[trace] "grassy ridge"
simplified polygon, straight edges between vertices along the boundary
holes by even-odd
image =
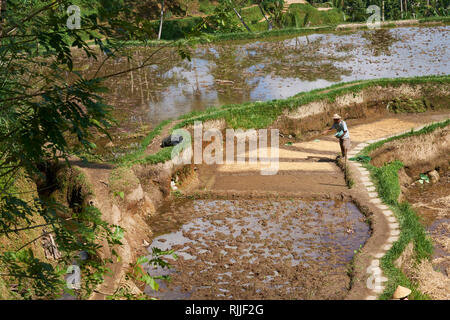
[[[394,263],[403,252],[408,244],[412,241],[414,245],[415,258],[417,262],[431,257],[433,250],[432,242],[427,235],[425,229],[421,223],[420,218],[407,201],[400,203],[397,200],[400,194],[400,185],[398,176],[398,172],[404,165],[398,160],[377,168],[369,163],[364,165],[369,171],[379,194],[384,203],[390,207],[399,221],[401,231],[399,239],[381,260],[381,267],[388,278],[386,289],[380,297],[380,299],[387,300],[391,298],[398,284],[410,288],[412,291],[411,297],[414,299],[429,299],[429,297],[418,290],[417,285],[407,278],[403,272],[395,267]],[[367,156],[373,151],[391,141],[430,133],[437,129],[450,125],[450,118],[446,121],[434,124],[417,131],[413,131],[372,144],[361,151],[358,155]]]
[[[332,102],[338,97],[348,93],[357,93],[369,87],[378,86],[386,87],[391,86],[399,86],[403,84],[416,85],[414,84],[433,83],[439,84],[446,83],[450,83],[450,76],[431,76],[410,78],[382,79],[358,81],[336,84],[324,89],[318,89],[307,92],[300,93],[293,97],[286,99],[263,102],[251,102],[240,104],[232,104],[214,108],[209,108],[203,111],[194,111],[180,117],[180,122],[172,128],[172,131],[194,124],[195,121],[219,120],[223,119],[227,122],[227,127],[232,128],[254,129],[265,128],[269,126],[287,109],[291,110],[314,101],[325,100]],[[166,148],[155,154],[144,158],[134,157],[130,157],[128,163],[149,163],[153,164],[165,162],[171,159],[171,148]]]
[[[419,23],[434,22],[439,22],[450,23],[450,16],[446,16],[440,17],[441,16],[437,17],[431,17],[419,19]]]
[[[407,84],[411,85],[431,82],[436,83],[450,83],[450,76],[444,76],[431,76],[410,78],[380,79],[361,81],[356,81],[336,84],[327,88],[314,90],[300,93],[291,98],[261,102],[249,102],[241,104],[232,104],[214,108],[209,108],[204,111],[198,111],[189,113],[181,117],[182,121],[174,128],[181,128],[194,123],[196,121],[203,121],[224,119],[227,123],[228,127],[233,128],[253,129],[264,128],[272,123],[286,110],[291,110],[314,101],[325,100],[332,102],[339,96],[349,93],[357,93],[369,87],[376,86],[399,86],[403,84]]]
[[[359,30],[368,30],[368,28],[365,24],[357,23],[346,23],[347,27],[339,27],[341,24],[335,24],[306,27],[295,27],[279,29],[251,32],[245,32],[206,34],[200,37],[193,37],[191,38],[194,42],[202,44],[209,43],[213,43],[225,41],[241,41],[263,39],[291,36],[299,36],[312,34],[320,32],[341,32]],[[178,42],[174,40],[167,40],[164,39],[160,40],[136,41],[138,40],[119,41],[124,47],[143,46],[153,47],[166,46],[177,46]],[[422,24],[440,22],[446,24],[446,25],[450,23],[450,17],[434,17],[432,18],[420,19],[417,24],[411,24],[410,26]],[[396,22],[401,22],[401,20],[397,21],[387,22],[380,28],[393,28],[399,26]],[[191,29],[187,28],[184,30],[178,32],[184,36],[189,35]]]
[[[344,22],[344,16],[343,12],[336,8],[326,11],[320,11],[314,7],[309,4],[292,4],[287,12],[285,26],[288,27],[302,27],[308,25],[312,26],[329,25],[336,25]]]
[[[135,163],[140,159],[142,158],[147,148],[153,141],[155,137],[161,134],[163,128],[168,125],[172,121],[170,120],[167,120],[163,121],[150,132],[142,141],[138,149],[135,151],[126,155],[118,160],[119,165],[127,166],[131,165]]]

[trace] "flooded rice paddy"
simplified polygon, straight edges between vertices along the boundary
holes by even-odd
[[[145,266],[151,276],[170,275],[171,279],[169,283],[162,283],[158,293],[147,287],[146,294],[162,299],[340,299],[344,297],[350,284],[350,279],[347,274],[348,266],[355,252],[363,245],[370,235],[369,227],[365,222],[365,218],[353,203],[328,200],[308,202],[297,200],[198,200],[179,205],[173,204],[162,213],[152,219],[151,224],[155,237],[149,249],[156,247],[163,250],[174,250],[179,259],[165,258],[174,267],[170,270]]]
[[[264,101],[290,97],[302,92],[324,87],[341,82],[390,77],[405,77],[450,74],[449,46],[450,42],[449,26],[434,27],[411,27],[339,33],[319,33],[304,36],[247,41],[230,41],[198,46],[192,50],[192,61],[181,59],[175,48],[128,48],[126,53],[132,60],[125,58],[108,59],[102,64],[102,58],[98,61],[75,58],[75,69],[93,77],[99,67],[103,66],[98,76],[112,74],[150,62],[147,67],[107,80],[105,85],[111,90],[106,95],[107,103],[113,106],[112,116],[118,120],[118,126],[110,131],[114,137],[114,146],[110,150],[115,157],[138,146],[139,142],[153,126],[165,119],[175,118],[194,110],[203,110],[209,107],[251,101]],[[100,153],[104,153],[109,140],[104,134],[96,142]]]
[[[115,114],[124,128],[145,124],[154,124],[169,118],[174,118],[194,110],[202,110],[208,107],[250,101],[263,101],[290,97],[298,93],[324,87],[340,82],[390,77],[405,77],[446,74],[450,73],[450,58],[449,50],[450,40],[449,25],[439,27],[412,27],[363,31],[348,33],[322,33],[296,37],[246,42],[224,42],[207,45],[201,45],[192,51],[192,61],[181,60],[176,50],[172,48],[166,48],[155,53],[151,60],[153,64],[135,72],[109,80],[108,85],[111,90],[107,97],[109,103],[115,107]],[[109,74],[142,64],[148,56],[158,49],[130,48],[128,53],[134,58],[130,63],[126,58],[110,59],[104,65],[104,74]],[[94,74],[100,62],[80,60],[76,65],[89,74]]]

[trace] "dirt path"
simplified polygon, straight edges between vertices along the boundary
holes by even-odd
[[[324,195],[332,198],[341,195],[351,195],[360,203],[368,204],[368,210],[376,210],[368,195],[361,194],[356,190],[351,192],[347,189],[342,172],[333,161],[339,151],[339,146],[333,135],[327,135],[311,141],[287,143],[289,138],[280,138],[281,146],[279,154],[280,164],[278,174],[271,176],[264,176],[260,174],[261,165],[238,164],[209,166],[205,165],[198,166],[199,185],[196,191],[207,192],[246,194],[254,192],[270,193],[282,196],[315,196]],[[428,113],[424,114],[394,116],[376,121],[354,125],[349,124],[349,128],[353,146],[361,142],[399,133],[429,122],[449,118],[449,114]],[[121,225],[128,223],[127,219],[115,204],[109,191],[108,182],[112,167],[104,165],[85,165],[81,163],[73,162],[85,173],[93,188],[96,196],[95,204],[102,212],[104,217],[108,222]],[[116,274],[115,278],[107,277],[105,282],[92,298],[96,299],[105,298],[103,293],[111,294],[113,289],[121,282],[124,270],[123,266],[131,262],[139,253],[131,251],[143,251],[142,244],[134,243],[128,243],[126,235],[123,247],[119,253],[123,258],[121,262],[113,265],[112,269]],[[373,258],[373,253],[378,251],[381,243],[385,242],[385,234],[389,229],[389,225],[382,216],[375,216],[373,226],[376,231],[367,242],[365,246],[367,254],[360,257],[358,263],[362,266],[369,265]],[[355,274],[355,291],[348,297],[358,299],[366,297],[371,293],[364,285],[367,275],[363,272]],[[174,122],[164,128],[161,133],[146,150],[146,154],[152,154],[160,150],[160,142],[178,122]],[[134,236],[133,241],[141,241],[147,238],[142,229],[146,225],[138,226],[129,223],[131,233],[142,233],[142,239]]]
[[[335,162],[335,158],[341,152],[337,139],[331,134],[311,141],[301,142],[293,142],[286,138],[280,138],[279,161],[278,173],[274,175],[262,176],[260,169],[270,167],[269,164],[260,163],[252,164],[248,163],[248,151],[246,155],[247,163],[242,164],[200,165],[198,173],[200,183],[198,189],[204,191],[272,191],[281,193],[286,192],[293,192],[301,194],[338,194],[348,191],[342,173]],[[441,119],[444,115],[431,114],[405,115],[397,116],[349,127],[353,147],[358,143],[387,136],[409,130],[425,122]]]
[[[169,124],[164,127],[159,135],[153,139],[153,140],[146,149],[145,154],[147,156],[153,154],[155,154],[162,149],[160,147],[162,141],[165,137],[169,136],[170,132],[174,126],[178,124],[181,120],[175,120],[177,121],[173,121]]]

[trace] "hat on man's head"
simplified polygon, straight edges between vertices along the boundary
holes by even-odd
[[[338,120],[342,118],[337,114],[334,114],[333,118],[334,120]]]
[[[408,288],[403,287],[399,285],[395,291],[393,295],[393,298],[396,299],[403,299],[407,297],[411,294],[412,291]]]

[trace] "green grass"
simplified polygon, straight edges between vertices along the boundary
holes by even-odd
[[[177,129],[183,128],[197,121],[219,120],[224,119],[228,128],[257,129],[269,127],[286,109],[295,109],[314,101],[323,100],[333,102],[340,96],[349,93],[358,93],[367,88],[375,86],[388,87],[390,86],[395,87],[404,84],[413,85],[429,83],[442,84],[450,82],[450,76],[445,76],[430,76],[409,78],[383,79],[360,81],[336,84],[329,87],[300,93],[291,98],[264,102],[249,102],[241,104],[232,104],[219,107],[214,107],[201,111],[194,111],[180,117],[180,122],[172,128],[172,132]],[[127,165],[131,165],[137,163],[144,163],[153,164],[162,163],[171,159],[171,153],[173,148],[165,148],[155,154],[143,158],[139,156],[127,156]]]
[[[210,42],[232,41],[239,40],[247,40],[264,39],[274,37],[278,37],[296,35],[305,35],[315,33],[319,31],[335,31],[336,28],[333,26],[321,26],[319,27],[293,28],[274,29],[269,31],[252,32],[252,33],[247,32],[225,33],[212,35],[210,38]]]
[[[336,25],[344,22],[342,13],[339,9],[334,9],[327,11],[320,11],[308,4],[292,4],[285,16],[283,29],[268,30],[268,25],[266,21],[260,21],[264,18],[260,10],[257,6],[240,10],[242,17],[252,32],[243,32],[218,34],[214,34],[215,41],[246,39],[253,39],[261,37],[292,34],[293,30],[287,31],[282,31],[286,29],[298,29],[303,27],[308,23],[312,26],[323,26],[334,30]],[[202,22],[202,17],[185,17],[187,18],[169,19],[164,21],[163,29],[161,38],[164,40],[174,40],[179,39],[190,33],[195,26]],[[150,25],[156,34],[159,27],[159,21],[151,21]],[[237,16],[233,16],[234,22],[240,25],[241,23]],[[205,32],[210,33],[216,33],[208,28]],[[205,7],[203,3],[203,8],[209,8],[213,10],[212,6]],[[254,33],[259,35],[252,35]]]
[[[187,18],[171,19],[165,20],[163,24],[163,28],[161,36],[161,39],[166,40],[174,40],[184,38],[188,34],[192,32],[193,28],[199,24],[204,20],[200,17],[185,17]],[[157,35],[159,28],[160,21],[153,21],[149,23],[149,25]]]
[[[154,164],[163,163],[171,159],[172,151],[174,147],[167,147],[158,152],[158,153],[151,155],[148,156],[143,159],[137,160],[136,163],[145,164]]]
[[[420,218],[407,201],[399,203],[398,198],[400,194],[400,185],[398,175],[398,171],[405,165],[397,160],[377,168],[369,163],[363,165],[369,170],[372,179],[383,202],[391,208],[399,222],[401,231],[399,239],[381,260],[381,267],[388,278],[388,282],[385,290],[379,298],[383,300],[391,299],[394,292],[398,285],[406,286],[412,290],[411,298],[419,300],[430,299],[428,296],[419,291],[416,284],[406,277],[404,273],[393,264],[397,260],[411,241],[413,242],[416,262],[430,258],[432,254],[433,250],[432,242],[427,235],[425,229],[420,220]],[[433,124],[417,131],[413,131],[397,136],[386,139],[370,145],[362,150],[358,155],[367,156],[373,151],[379,148],[390,141],[403,139],[414,136],[430,133],[437,129],[450,125],[450,119],[443,122]]]
[[[362,81],[357,81],[337,84],[323,89],[318,89],[308,92],[303,92],[293,97],[286,99],[263,102],[249,102],[241,104],[232,104],[214,108],[208,108],[207,110],[199,112],[192,112],[181,117],[181,122],[174,128],[181,128],[194,123],[196,121],[203,121],[225,119],[228,127],[232,128],[255,129],[267,127],[272,123],[287,109],[295,109],[310,102],[322,100],[332,102],[339,96],[349,93],[358,93],[367,88],[374,86],[398,86],[403,84],[407,84],[411,85],[427,83],[450,83],[450,76],[425,76],[427,77],[385,79],[381,79]]]
[[[260,23],[259,21],[263,19],[264,17],[258,7],[250,7],[252,8],[243,9],[241,10],[241,14],[244,20],[249,26],[252,31],[262,31],[267,29],[267,24],[265,21]],[[236,16],[236,22],[240,22],[238,18]],[[266,29],[260,29],[259,25]]]
[[[419,23],[436,22],[450,23],[450,16],[439,16],[437,17],[431,17],[419,19]]]
[[[215,5],[210,2],[212,1],[206,0],[200,0],[199,3],[199,8],[200,12],[202,12],[208,15],[213,14],[216,6]]]
[[[171,19],[164,20],[163,29],[161,36],[162,40],[174,40],[184,38],[187,34],[191,33],[193,29],[203,21],[203,17],[187,17],[183,18]],[[250,7],[252,8],[242,9],[241,14],[244,20],[251,30],[256,32],[259,31],[263,31],[267,29],[267,23],[263,22],[259,23],[258,21],[262,19],[263,17],[258,7]],[[150,25],[155,33],[157,33],[159,28],[159,21],[151,21]],[[241,26],[241,23],[237,16],[233,16],[233,21]],[[207,6],[203,5],[204,10],[214,10],[214,6]],[[204,32],[210,33],[214,33],[214,30],[208,28]],[[213,15],[213,12],[208,13]]]
[[[334,8],[330,10],[326,11],[320,11],[316,8],[308,4],[292,4],[289,9],[285,17],[285,27],[302,27],[308,25],[315,26],[332,25],[336,25],[344,22],[344,17],[342,12],[338,9]]]
[[[131,153],[127,154],[118,160],[119,165],[125,166],[129,166],[131,165],[141,158],[142,158],[148,146],[153,142],[154,138],[161,134],[163,128],[172,122],[170,120],[163,121],[150,132],[142,141],[139,148],[135,151]]]

